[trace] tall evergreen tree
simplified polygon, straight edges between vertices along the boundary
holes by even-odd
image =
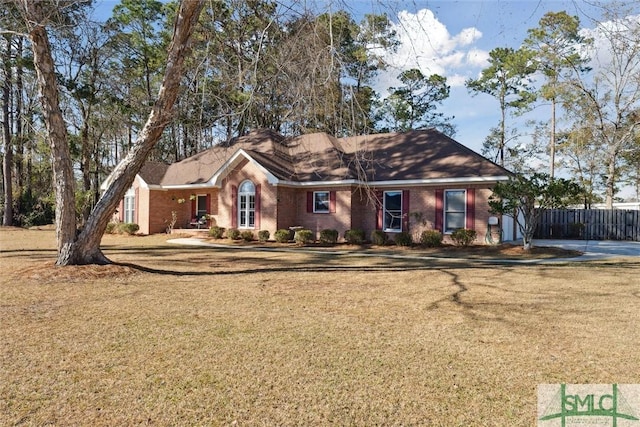
[[[588,59],[580,54],[584,50],[587,39],[580,35],[580,23],[578,17],[568,15],[565,11],[560,12],[548,12],[539,20],[539,26],[528,30],[528,36],[525,41],[525,46],[533,51],[533,58],[538,69],[544,76],[546,81],[541,88],[541,97],[551,103],[550,127],[549,156],[549,174],[552,179],[555,173],[557,113],[556,108],[563,91],[567,90],[567,83],[575,72],[584,72]]]
[[[421,129],[433,127],[450,136],[454,134],[455,130],[451,122],[452,117],[446,117],[441,113],[437,112],[438,105],[448,98],[450,93],[450,88],[447,84],[446,78],[436,74],[426,77],[417,69],[411,69],[401,73],[398,77],[404,85],[396,88],[389,88],[391,94],[384,102],[385,115],[391,124],[391,130],[402,132],[414,129]]]
[[[467,80],[466,86],[473,94],[484,93],[492,96],[498,100],[501,114],[497,139],[495,145],[498,161],[501,166],[505,166],[505,152],[507,141],[507,131],[506,118],[508,112],[521,112],[525,109],[536,99],[530,81],[531,74],[535,71],[530,52],[526,50],[517,50],[510,48],[496,48],[489,52],[489,66],[482,70],[481,76],[477,79]]]

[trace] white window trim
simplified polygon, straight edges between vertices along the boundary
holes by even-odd
[[[128,223],[135,223],[135,206],[136,202],[135,197],[135,191],[132,186],[126,193],[124,197],[123,204],[123,222]]]
[[[464,195],[464,222],[463,229],[466,225],[467,213],[467,189],[448,189],[443,191],[443,234],[448,234],[446,235],[452,234],[455,229],[448,230],[447,223],[447,192],[462,192]],[[454,212],[459,212],[458,210]]]
[[[240,184],[239,189],[243,186],[245,182],[249,182],[252,184],[254,191],[252,192],[242,192],[238,191],[237,204],[237,214],[238,216],[237,221],[239,229],[255,229],[255,219],[256,215],[255,206],[256,199],[255,184],[249,180],[245,180]],[[247,220],[247,224],[242,225],[242,214],[243,210],[241,208],[242,199],[243,195],[245,197],[249,196],[253,196],[254,200],[254,208],[252,209],[249,208],[249,200],[247,197],[246,203],[246,207],[244,210]],[[253,220],[254,218],[254,222],[252,225],[249,220],[250,216],[250,211],[254,213]]]
[[[313,194],[313,213],[326,214],[330,213],[331,209],[331,196],[330,191],[314,191]],[[326,194],[327,198],[327,206],[326,210],[316,210],[316,195],[319,194]]]
[[[387,232],[398,233],[403,231],[402,228],[403,223],[402,218],[404,212],[402,212],[403,200],[403,190],[392,190],[388,191],[383,191],[383,211],[382,215],[383,219],[383,223],[382,225],[383,231]],[[387,193],[399,193],[400,197],[400,215],[399,228],[387,228],[385,223],[387,210],[386,205],[386,197]]]

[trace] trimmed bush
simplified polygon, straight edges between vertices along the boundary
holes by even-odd
[[[267,230],[260,230],[258,233],[258,239],[260,242],[264,242],[268,241],[270,236],[270,232]]]
[[[438,247],[442,245],[443,236],[442,233],[437,230],[426,230],[421,233],[420,240],[420,244],[429,247]]]
[[[290,239],[291,234],[290,230],[286,229],[279,229],[274,233],[274,237],[277,243],[285,243],[289,241]]]
[[[220,239],[224,236],[225,228],[217,226],[212,226],[209,230],[209,236],[215,239]]]
[[[333,229],[325,229],[320,231],[320,234],[319,239],[321,243],[326,244],[333,244],[337,243],[338,237],[339,234],[337,230]]]
[[[118,223],[114,222],[109,222],[107,225],[105,232],[107,234],[113,234],[115,233],[117,229]]]
[[[386,244],[388,240],[388,236],[387,235],[384,231],[380,230],[373,230],[371,233],[371,242],[376,245],[380,245],[381,246]]]
[[[475,230],[465,229],[457,229],[451,233],[451,238],[456,246],[467,246],[471,244],[475,240],[477,235]]]
[[[124,234],[132,235],[136,233],[139,229],[139,225],[135,223],[119,223],[117,228],[119,233]]]
[[[359,245],[363,243],[365,239],[365,233],[363,230],[355,229],[351,229],[353,230],[349,230],[345,231],[345,235],[344,236],[347,243],[352,244],[357,244]]]
[[[240,237],[240,232],[239,230],[234,228],[231,228],[226,231],[227,238],[234,240],[238,240]]]
[[[299,244],[306,244],[313,243],[315,239],[312,230],[303,229],[301,230],[297,230],[295,233],[294,237],[294,241]]]
[[[240,235],[241,239],[247,242],[253,241],[255,237],[253,232],[249,230],[245,230],[240,233]]]
[[[412,235],[406,232],[400,232],[395,235],[394,240],[397,246],[407,247],[412,245],[413,241]]]

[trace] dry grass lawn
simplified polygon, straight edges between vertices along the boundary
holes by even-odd
[[[490,265],[479,259],[468,261],[341,257],[333,254],[276,252],[189,247],[166,244],[166,236],[133,237],[107,236],[103,242],[108,257],[122,264],[103,267],[54,268],[54,232],[0,228],[0,425],[270,425],[359,425],[534,426],[536,417],[536,386],[541,383],[640,383],[640,258],[559,265]]]

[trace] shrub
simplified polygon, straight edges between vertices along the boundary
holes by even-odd
[[[270,232],[267,230],[260,230],[258,233],[258,240],[261,242],[267,242],[270,236]]]
[[[55,223],[55,201],[53,196],[46,196],[42,197],[34,196],[35,192],[28,192],[24,191],[19,195],[17,202],[21,208],[19,213],[14,210],[14,217],[20,226],[27,227],[50,224]]]
[[[247,242],[253,241],[255,236],[253,232],[249,230],[245,230],[240,233],[240,235],[241,239]]]
[[[371,234],[371,242],[376,245],[384,245],[387,243],[388,237],[386,233],[384,231],[380,230],[373,230]]]
[[[117,228],[119,233],[131,235],[135,234],[139,229],[139,225],[135,223],[119,223]]]
[[[339,234],[337,230],[333,229],[325,229],[320,231],[320,234],[319,239],[321,243],[326,244],[334,244],[337,242]]]
[[[290,230],[286,229],[279,229],[274,233],[274,237],[277,243],[285,243],[289,241],[291,233]]]
[[[456,246],[467,246],[471,244],[476,238],[476,231],[468,229],[457,229],[451,233],[451,238]]]
[[[426,230],[421,233],[420,240],[421,244],[427,247],[438,247],[442,245],[443,236],[442,233],[437,230]]]
[[[107,234],[114,234],[117,230],[118,223],[114,222],[109,222],[107,225],[105,232]]]
[[[345,231],[345,240],[350,244],[358,244],[358,245],[363,243],[365,238],[365,234],[363,230],[355,229],[351,229],[353,230],[349,230]]]
[[[299,244],[304,244],[313,243],[314,239],[314,236],[312,231],[307,229],[296,230],[294,237],[295,242]]]
[[[412,245],[413,241],[412,235],[407,232],[400,232],[395,235],[394,239],[395,243],[399,246],[407,247]]]
[[[225,228],[217,226],[212,226],[209,230],[209,236],[215,239],[220,239],[224,236]]]
[[[240,237],[240,232],[239,230],[234,228],[231,228],[227,230],[226,234],[228,238],[234,240],[238,240]]]

